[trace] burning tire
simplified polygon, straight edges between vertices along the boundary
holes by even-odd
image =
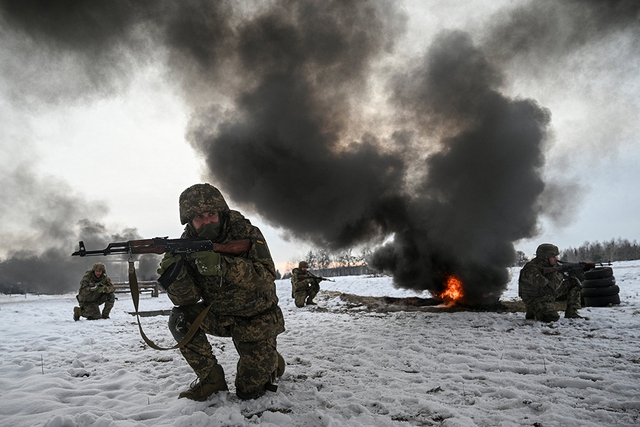
[[[611,277],[613,276],[613,271],[611,267],[598,267],[584,273],[584,275],[587,280],[594,279],[601,279]]]
[[[582,288],[582,296],[586,298],[592,298],[596,297],[605,296],[617,295],[619,292],[619,286],[615,285],[605,287],[589,288]]]
[[[595,279],[587,279],[582,282],[582,288],[600,288],[615,285],[616,281],[615,282],[615,277],[611,276],[610,277]]]
[[[593,297],[584,297],[585,306],[590,307],[605,307],[616,304],[620,304],[619,294],[614,295]]]

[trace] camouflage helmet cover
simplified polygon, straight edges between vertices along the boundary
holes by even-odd
[[[106,267],[104,263],[98,262],[93,265],[92,270],[93,272],[100,270],[104,273],[106,273]]]
[[[536,256],[540,258],[545,258],[556,257],[559,255],[559,251],[558,247],[552,244],[548,243],[544,243],[544,244],[539,245],[536,251]]]
[[[305,261],[300,261],[298,267],[299,268],[308,268],[308,263]]]
[[[228,212],[229,208],[223,196],[217,188],[207,183],[203,184],[196,184],[188,188],[182,192],[179,198],[180,221],[183,225],[189,223],[196,215],[208,212]]]

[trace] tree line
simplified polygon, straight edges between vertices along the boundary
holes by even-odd
[[[601,243],[597,241],[594,243],[586,242],[581,246],[577,248],[569,248],[561,251],[561,259],[569,262],[588,261],[599,263],[619,261],[627,261],[640,259],[640,246],[635,240],[631,243],[626,239],[617,238]]]
[[[560,251],[560,260],[568,262],[578,262],[582,261],[600,263],[635,260],[640,259],[640,246],[634,239],[633,243],[626,239],[618,238],[603,242],[596,241],[592,243],[587,241],[579,247],[575,248],[570,247]],[[521,266],[530,261],[522,251],[517,251],[515,265]]]
[[[299,261],[305,261],[309,264],[309,269],[322,276],[338,276],[368,274],[376,273],[368,267],[368,260],[374,250],[366,246],[357,251],[351,248],[337,253],[331,253],[325,249],[311,250],[300,259],[289,261],[286,266],[287,271],[282,278],[286,278],[290,277],[292,269],[298,267]]]
[[[310,269],[323,276],[334,276],[368,274],[378,273],[369,267],[368,260],[373,252],[373,248],[367,246],[362,248],[358,252],[353,249],[348,249],[338,253],[331,253],[325,249],[311,250],[301,259],[291,260],[286,265],[287,270],[282,278],[288,278],[292,269],[298,266],[299,261],[307,261]],[[584,261],[600,263],[635,260],[640,259],[640,246],[635,239],[632,243],[627,239],[618,238],[603,242],[593,242],[586,241],[579,247],[575,248],[571,247],[560,250],[560,260],[568,262],[575,262]],[[523,251],[517,251],[514,266],[522,266],[530,260]]]

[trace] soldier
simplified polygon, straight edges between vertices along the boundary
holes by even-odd
[[[313,299],[319,291],[319,283],[322,279],[315,276],[308,272],[308,263],[305,261],[300,261],[298,267],[292,270],[291,283],[292,281],[292,298],[294,298],[295,304],[299,308],[305,305],[316,305]]]
[[[284,373],[285,363],[276,346],[276,336],[285,330],[283,315],[278,305],[275,283],[276,268],[262,233],[238,212],[230,209],[220,191],[209,184],[196,184],[186,189],[179,197],[180,221],[186,227],[181,238],[205,238],[221,244],[240,239],[250,239],[251,245],[248,252],[233,256],[212,251],[195,252],[184,257],[167,252],[161,262],[158,274],[166,273],[160,279],[174,305],[169,320],[169,329],[179,343],[200,314],[208,308],[202,324],[190,341],[179,350],[198,377],[179,397],[203,402],[215,392],[228,390],[223,369],[214,355],[206,334],[232,338],[239,357],[235,382],[237,396],[242,399],[253,399],[262,396],[266,390],[275,390],[274,381]],[[167,283],[166,276],[178,271],[175,281]]]
[[[75,321],[79,321],[81,316],[85,317],[89,320],[104,319],[108,319],[115,302],[115,287],[112,283],[106,272],[106,266],[102,263],[95,263],[91,270],[87,271],[81,280],[79,292],[76,297],[80,305],[75,307],[73,317]],[[101,313],[100,311],[100,304],[105,304]]]
[[[545,322],[557,321],[560,317],[554,307],[554,302],[559,298],[568,298],[565,312],[565,318],[583,318],[577,313],[581,306],[580,302],[581,296],[581,282],[575,277],[565,278],[561,272],[552,271],[545,274],[545,268],[556,266],[559,253],[558,247],[552,244],[547,243],[539,245],[537,249],[535,258],[523,266],[520,272],[519,281],[519,294],[526,307],[526,319],[534,319]]]

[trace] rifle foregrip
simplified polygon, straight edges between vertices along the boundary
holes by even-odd
[[[249,239],[242,239],[240,240],[234,240],[227,243],[223,244],[214,243],[213,250],[216,252],[235,255],[239,255],[250,250],[251,246],[251,243]]]
[[[162,254],[166,252],[165,246],[163,245],[144,245],[142,246],[132,246],[131,249],[131,253],[136,254],[143,254],[147,253]]]

